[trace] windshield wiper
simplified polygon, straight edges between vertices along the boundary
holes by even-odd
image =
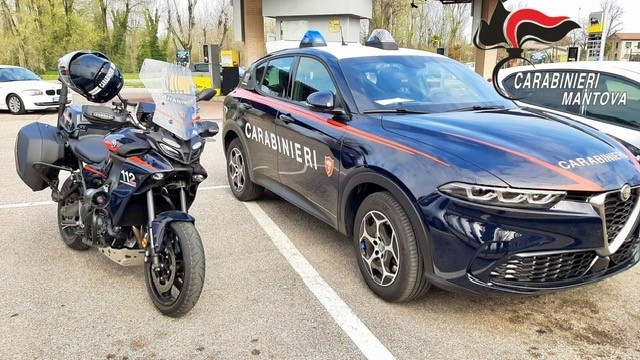
[[[471,111],[484,110],[505,109],[505,107],[503,106],[482,106],[476,105],[474,106],[466,107],[445,111],[448,112],[456,112]]]
[[[402,108],[399,108],[395,109],[373,109],[365,110],[364,109],[363,114],[381,113],[402,114],[430,114],[434,112],[432,111],[418,110],[411,110]]]

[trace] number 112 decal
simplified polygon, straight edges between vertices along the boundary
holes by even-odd
[[[126,170],[121,170],[120,182],[131,186],[136,187],[136,181],[135,174],[131,172]]]

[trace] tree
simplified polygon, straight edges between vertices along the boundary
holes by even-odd
[[[143,34],[144,38],[139,47],[136,62],[138,69],[141,65],[145,58],[149,58],[163,61],[167,60],[166,42],[161,45],[158,36],[158,32],[160,21],[160,17],[157,7],[154,14],[152,15],[150,10],[145,11],[145,26]]]
[[[605,14],[605,16],[608,26],[605,27],[606,31],[603,35],[603,40],[608,39],[622,29],[623,23],[624,8],[618,4],[618,0],[602,0],[600,4],[602,10]]]
[[[173,0],[172,2],[168,2],[167,15],[167,25],[176,49],[187,49],[191,55],[195,24],[195,10],[198,0],[191,0],[181,1],[181,5],[186,3],[186,9]]]

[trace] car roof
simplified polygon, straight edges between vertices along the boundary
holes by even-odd
[[[23,68],[19,66],[9,65],[0,65],[0,68]]]
[[[267,56],[274,56],[280,54],[312,54],[333,57],[339,60],[349,58],[369,57],[374,56],[424,56],[443,57],[442,55],[414,49],[400,48],[396,50],[385,50],[371,46],[365,46],[358,43],[348,43],[346,46],[339,43],[328,42],[327,46],[323,46],[302,48],[291,48],[272,52]]]
[[[587,70],[601,72],[608,72],[621,75],[640,81],[640,62],[618,61],[581,61],[577,62],[569,62],[547,63],[534,65],[518,66],[500,70],[500,79],[517,72],[536,70]]]

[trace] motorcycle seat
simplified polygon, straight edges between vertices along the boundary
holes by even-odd
[[[70,142],[70,146],[72,150],[79,158],[85,162],[90,163],[96,164],[101,162],[105,160],[108,156],[108,151],[106,147],[103,142],[103,137],[99,136],[94,136],[92,137],[86,137],[78,141],[74,141]]]

